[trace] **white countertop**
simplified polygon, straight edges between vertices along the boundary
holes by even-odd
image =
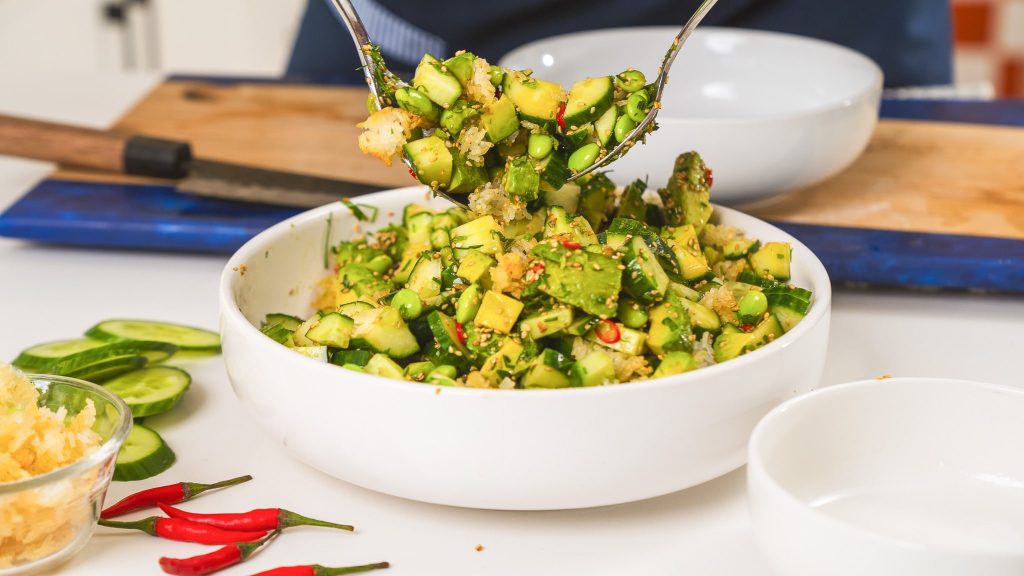
[[[248,473],[256,480],[220,493],[207,494],[184,507],[200,511],[237,511],[274,506],[357,526],[356,535],[312,528],[293,529],[245,565],[222,572],[225,576],[248,574],[283,565],[317,563],[329,566],[391,561],[390,575],[480,575],[566,574],[721,575],[769,576],[770,572],[755,547],[746,511],[743,470],[679,493],[639,503],[581,511],[518,513],[464,510],[417,503],[377,494],[326,476],[288,458],[283,449],[258,430],[236,402],[219,357],[188,365],[195,381],[181,409],[147,420],[178,453],[178,464],[160,476],[139,483],[113,483],[107,502],[142,488],[180,481],[210,482]],[[217,328],[217,281],[226,257],[65,248],[0,239],[0,315],[7,328],[0,332],[0,358],[9,360],[30,344],[78,335],[98,320],[119,316],[161,319]],[[830,344],[823,385],[884,375],[963,378],[1014,385],[1021,384],[1019,361],[1024,298],[969,295],[836,290]],[[0,111],[103,127],[156,82],[155,78],[7,72],[0,96]],[[60,570],[62,574],[115,576],[160,573],[156,561],[162,554],[184,558],[213,548],[100,529],[83,552]],[[0,157],[0,211],[49,172],[49,165]]]

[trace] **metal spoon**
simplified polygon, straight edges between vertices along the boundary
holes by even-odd
[[[568,180],[573,181],[614,161],[654,129],[654,121],[661,107],[660,101],[669,77],[668,73],[680,49],[711,8],[716,4],[718,0],[704,0],[673,40],[672,45],[666,53],[656,75],[653,103],[650,110],[642,121],[614,148],[605,154],[589,167],[572,175]],[[345,24],[355,44],[369,88],[376,102],[378,109],[390,104],[381,96],[407,84],[388,70],[370,40],[367,32],[350,0],[330,0],[338,16]],[[443,191],[435,189],[435,193],[464,208],[468,208],[466,203]],[[403,156],[403,161],[412,169],[411,161]]]
[[[618,158],[655,128],[654,121],[661,107],[661,100],[664,90],[669,78],[669,71],[684,43],[718,0],[704,0],[673,40],[670,48],[666,53],[660,66],[655,81],[655,90],[651,108],[642,121],[615,147],[597,160],[594,164],[570,177],[570,182],[609,164]]]

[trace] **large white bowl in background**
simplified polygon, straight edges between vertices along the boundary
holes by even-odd
[[[751,439],[748,466],[749,504],[759,546],[780,576],[1010,576],[1024,573],[1024,390],[973,382],[924,378],[899,378],[859,382],[825,388],[789,401],[772,411],[757,427]]]
[[[315,283],[329,272],[325,267],[325,244],[353,237],[356,220],[339,202],[300,214],[259,234],[236,253],[225,268],[220,289],[223,354],[234,391],[253,418],[297,459],[336,477],[373,490],[426,502],[490,509],[565,509],[621,503],[662,495],[700,483],[743,465],[749,436],[758,420],[781,401],[815,387],[822,373],[828,340],[831,296],[828,275],[819,260],[801,243],[766,223],[728,209],[717,210],[723,222],[741,227],[757,238],[792,242],[794,282],[814,290],[814,302],[805,320],[775,342],[732,361],[675,377],[597,388],[550,390],[487,390],[438,387],[365,375],[303,357],[267,338],[255,328],[269,311],[308,315]],[[361,224],[363,232],[399,220],[406,204],[424,201],[425,187],[412,187],[365,196],[360,201],[380,208],[377,224]]]
[[[832,43],[788,34],[720,28],[698,28],[687,42],[675,62],[658,117],[659,130],[650,136],[646,145],[635,149],[611,166],[613,179],[620,185],[649,176],[651,187],[662,187],[671,173],[673,159],[686,150],[698,150],[715,173],[714,200],[726,204],[761,198],[819,183],[850,165],[864,150],[877,121],[883,77],[880,68],[864,55]],[[510,51],[500,62],[504,67],[533,69],[536,77],[568,85],[587,76],[612,75],[631,67],[641,70],[651,81],[678,27],[611,29],[569,34],[538,40]]]

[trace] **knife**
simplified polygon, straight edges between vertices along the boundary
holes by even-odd
[[[52,162],[111,173],[160,178],[176,180],[176,189],[184,193],[231,200],[300,207],[314,207],[347,198],[380,191],[383,187],[298,173],[265,169],[198,158],[194,158],[189,142],[100,130],[0,115],[0,154]]]

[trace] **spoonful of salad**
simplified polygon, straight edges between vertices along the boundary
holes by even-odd
[[[629,69],[614,76],[600,76],[577,81],[566,91],[561,85],[535,78],[531,70],[514,70],[496,66],[467,51],[460,51],[444,61],[430,54],[423,55],[410,85],[389,71],[349,0],[328,0],[353,36],[370,90],[368,101],[369,118],[357,125],[365,131],[359,137],[360,150],[390,165],[397,154],[409,166],[411,174],[439,195],[477,213],[492,213],[506,221],[528,217],[528,205],[544,193],[555,194],[625,154],[657,127],[655,122],[669,70],[682,45],[717,0],[704,0],[674,39],[652,83],[639,70]]]

